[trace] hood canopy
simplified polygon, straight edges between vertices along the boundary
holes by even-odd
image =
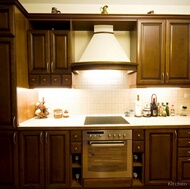
[[[129,59],[114,35],[113,29],[113,25],[95,25],[94,28],[94,34],[83,54],[78,62],[72,64],[72,68],[74,71],[78,70],[99,69],[108,69],[125,70],[129,70],[136,71],[137,69],[137,65],[139,65],[135,63],[131,63]]]

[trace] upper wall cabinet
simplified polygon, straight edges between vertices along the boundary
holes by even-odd
[[[165,61],[165,20],[155,20],[151,19],[153,20],[139,20],[138,23],[138,41],[139,45],[138,60],[139,65],[138,67],[137,84],[162,84],[164,83]]]
[[[29,59],[28,57],[29,69],[29,84],[31,87],[40,86],[67,86],[71,85],[71,69],[70,64],[71,60],[70,53],[71,44],[70,37],[70,31],[54,30],[28,30],[28,53]]]
[[[13,36],[15,35],[14,20],[14,6],[2,5],[0,5],[0,36]]]
[[[151,20],[145,19],[147,20],[138,20],[138,42],[139,46],[138,59],[139,65],[138,69],[137,84],[140,85],[176,85],[180,86],[190,84],[190,52],[189,54],[190,44],[189,42],[190,38],[190,20],[155,20],[157,19]]]
[[[167,20],[167,28],[166,43],[167,47],[166,52],[166,73],[165,82],[169,84],[182,84],[180,85],[190,84],[190,20]]]

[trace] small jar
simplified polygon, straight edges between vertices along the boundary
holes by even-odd
[[[69,114],[68,110],[65,110],[63,113],[63,117],[66,118],[70,117],[69,116]]]
[[[147,105],[146,105],[143,110],[143,117],[151,117],[151,111],[149,106]]]
[[[63,114],[62,109],[55,109],[54,112],[54,118],[62,118]]]

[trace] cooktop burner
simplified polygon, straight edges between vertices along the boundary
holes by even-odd
[[[92,125],[96,124],[94,125],[101,124],[129,124],[129,122],[128,122],[121,116],[86,116],[84,125]]]

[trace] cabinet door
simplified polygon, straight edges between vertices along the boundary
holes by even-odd
[[[171,84],[190,84],[190,21],[188,20],[168,20],[167,23],[167,48],[166,77],[166,83]]]
[[[51,73],[55,74],[56,73],[60,74],[69,73],[71,72],[70,55],[70,47],[71,43],[70,39],[70,35],[69,31],[59,31],[53,30],[55,31],[51,31],[50,35],[51,39]]]
[[[15,74],[14,49],[14,39],[12,38],[0,38],[0,90],[1,88],[0,97],[0,124],[2,127],[5,126],[15,126],[16,122],[16,82],[14,78],[16,78]]]
[[[15,35],[14,18],[14,6],[4,5],[0,5],[0,35],[3,36],[13,36]]]
[[[0,189],[19,189],[18,178],[19,180],[18,173],[19,175],[18,168],[18,137],[17,132],[9,131],[1,131],[0,134],[0,151],[1,149],[0,156]]]
[[[138,23],[138,31],[139,29],[138,36],[139,51],[138,54],[138,62],[139,62],[137,78],[137,84],[163,84],[164,80],[165,62],[165,20],[139,20]]]
[[[28,32],[28,56],[29,70],[29,74],[39,74],[50,73],[50,57],[49,38],[49,32],[45,30],[31,30],[29,31]]]
[[[46,174],[46,189],[69,188],[69,132],[67,131],[47,131],[45,134],[45,154],[46,162],[45,160]]]
[[[162,130],[158,130],[154,129],[156,130],[146,130],[145,133],[145,184],[148,185],[154,185],[159,184],[168,185],[168,182],[175,182],[176,180],[176,169],[177,147],[177,136],[176,131],[172,129]]]
[[[178,160],[178,177],[177,177],[179,182],[190,182],[190,157],[179,157]]]
[[[44,141],[43,132],[39,131],[21,131],[20,134],[20,189],[35,187],[35,189],[40,189],[44,188]]]

